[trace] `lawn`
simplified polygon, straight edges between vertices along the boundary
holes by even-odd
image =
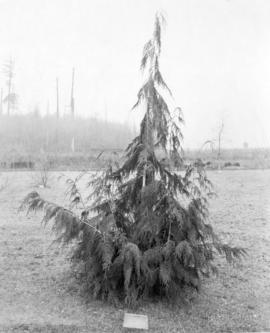
[[[232,266],[226,264],[223,259],[217,259],[220,275],[204,281],[200,294],[188,294],[185,300],[174,306],[161,301],[143,305],[134,312],[149,315],[150,332],[239,332],[270,331],[270,170],[232,170],[230,171],[208,171],[209,176],[215,186],[218,197],[211,202],[211,217],[212,223],[220,236],[229,243],[245,247],[250,254],[246,259]],[[92,299],[86,303],[76,279],[72,276],[69,262],[65,259],[67,254],[56,245],[51,245],[53,237],[49,229],[44,229],[40,224],[40,215],[27,216],[17,211],[21,200],[29,192],[35,189],[33,185],[36,178],[32,172],[1,172],[0,182],[5,184],[0,193],[0,332],[125,332],[122,326],[124,312],[128,310],[123,307],[117,308]],[[64,181],[58,179],[59,173],[51,173],[49,188],[41,188],[37,190],[46,198],[61,203],[65,202],[64,194],[65,186]],[[77,173],[69,173],[71,177]]]

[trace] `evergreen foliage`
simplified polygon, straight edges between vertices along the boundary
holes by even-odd
[[[70,210],[44,200],[36,192],[32,192],[25,199],[21,207],[28,207],[29,211],[44,210],[43,224],[53,219],[53,228],[56,233],[58,241],[66,244],[75,241],[73,260],[84,265],[88,291],[95,297],[110,300],[124,300],[126,304],[132,304],[142,298],[155,295],[171,297],[177,295],[178,291],[187,285],[192,286],[199,290],[201,278],[217,272],[214,262],[216,254],[224,255],[229,262],[245,254],[243,249],[226,245],[219,240],[208,220],[208,200],[213,194],[212,184],[208,179],[202,164],[199,160],[185,167],[181,145],[182,138],[181,125],[183,121],[180,107],[172,113],[162,94],[163,90],[171,93],[159,70],[159,60],[161,49],[161,32],[163,17],[156,15],[154,34],[144,47],[141,68],[146,76],[146,81],[139,91],[134,108],[141,107],[145,108],[145,114],[142,120],[139,134],[127,147],[125,159],[121,166],[109,166],[107,170],[89,179],[88,186],[89,196],[84,200],[78,188],[79,177],[74,181],[68,180],[71,203]],[[176,167],[180,167],[185,170],[179,173]]]

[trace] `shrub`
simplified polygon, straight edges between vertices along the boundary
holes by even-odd
[[[25,199],[21,207],[27,206],[29,211],[44,210],[43,224],[53,220],[53,229],[56,233],[58,241],[67,244],[75,241],[73,260],[83,265],[88,292],[95,297],[110,300],[124,300],[126,304],[135,304],[139,299],[155,295],[173,297],[187,285],[192,286],[199,290],[201,278],[217,271],[213,262],[216,254],[223,254],[229,262],[246,253],[243,249],[226,245],[219,240],[208,220],[208,199],[213,196],[212,184],[207,177],[201,160],[185,165],[181,145],[182,138],[181,125],[183,121],[180,107],[171,112],[161,92],[171,93],[159,70],[159,60],[161,48],[161,37],[162,17],[157,14],[153,37],[144,46],[141,68],[148,78],[138,93],[138,98],[134,108],[141,106],[146,110],[142,120],[139,134],[127,147],[124,161],[121,165],[115,164],[111,165],[104,171],[90,178],[88,182],[88,198],[84,199],[78,187],[79,180],[88,174],[82,174],[74,180],[68,180],[71,205],[68,209],[42,199],[37,192],[32,192]],[[184,171],[178,172],[172,170],[168,159]]]
[[[45,154],[42,154],[40,157],[39,162],[36,166],[36,171],[33,175],[34,181],[35,186],[40,187],[46,188],[49,187],[50,178],[51,178],[49,173],[50,171],[50,162]]]

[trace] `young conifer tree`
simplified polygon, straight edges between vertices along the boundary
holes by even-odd
[[[111,300],[124,300],[129,304],[153,295],[172,296],[189,284],[199,290],[201,277],[217,271],[213,262],[216,254],[224,254],[229,262],[246,253],[243,249],[226,245],[219,240],[208,221],[208,200],[213,194],[211,184],[200,161],[185,166],[181,145],[182,135],[180,126],[182,122],[181,110],[177,107],[172,113],[162,93],[171,93],[160,72],[159,63],[161,48],[161,30],[163,22],[162,15],[156,15],[153,37],[144,46],[141,68],[146,76],[146,81],[138,93],[137,102],[133,108],[141,107],[146,110],[140,126],[140,134],[128,145],[123,165],[115,167],[111,166],[100,175],[93,177],[88,183],[89,195],[84,201],[77,185],[81,175],[74,180],[69,180],[71,199],[71,208],[67,209],[42,199],[37,192],[32,192],[25,198],[22,207],[27,206],[29,211],[41,210],[45,212],[43,221],[46,225],[51,219],[59,242],[66,244],[75,241],[73,260],[84,265],[86,288],[93,296]],[[180,167],[182,171],[177,173],[175,166]]]

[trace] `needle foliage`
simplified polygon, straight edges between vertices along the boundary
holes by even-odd
[[[192,286],[199,290],[201,278],[217,271],[214,262],[216,254],[223,255],[230,262],[246,253],[243,249],[226,245],[219,240],[208,220],[208,202],[214,191],[200,160],[190,165],[185,164],[181,145],[182,139],[181,127],[183,120],[180,108],[170,109],[164,97],[172,94],[160,72],[161,36],[163,17],[157,14],[155,20],[153,37],[144,45],[141,67],[146,80],[138,93],[135,108],[143,108],[145,112],[141,122],[139,135],[127,146],[124,162],[120,165],[115,165],[89,179],[87,199],[83,199],[77,185],[80,176],[75,180],[69,180],[71,205],[68,209],[42,199],[37,192],[30,193],[25,199],[22,206],[34,211],[39,210],[44,211],[43,223],[47,224],[51,220],[58,241],[67,244],[75,242],[73,260],[83,265],[87,284],[87,292],[95,297],[113,301],[120,300],[128,304],[136,303],[140,299],[155,295],[173,297],[186,286]]]

